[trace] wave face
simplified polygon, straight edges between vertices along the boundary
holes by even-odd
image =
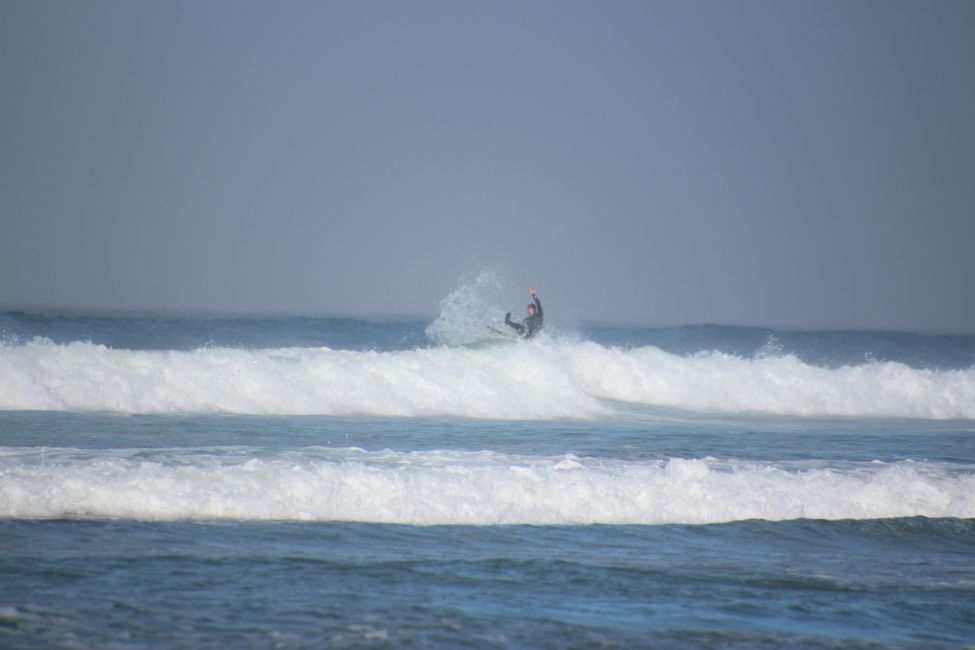
[[[807,364],[792,355],[764,356],[749,359],[715,351],[682,357],[651,346],[630,349],[606,347],[596,343],[544,341],[485,349],[437,348],[382,352],[300,348],[260,349],[201,348],[188,351],[117,350],[90,343],[57,344],[39,338],[27,344],[0,346],[0,410],[98,411],[132,414],[211,413],[306,415],[439,416],[502,419],[594,418],[612,416],[632,405],[722,413],[754,413],[811,416],[906,417],[928,419],[975,419],[975,369],[937,370],[911,368],[898,362],[871,362],[830,369]]]
[[[0,516],[33,518],[98,517],[150,520],[258,520],[359,521],[426,525],[449,524],[705,524],[750,519],[870,519],[900,517],[975,517],[975,475],[949,465],[917,462],[822,464],[678,459],[639,462],[600,458],[580,458],[571,454],[543,457],[485,451],[369,452],[355,448],[314,448],[261,457],[249,448],[87,451],[72,449],[0,448]]]

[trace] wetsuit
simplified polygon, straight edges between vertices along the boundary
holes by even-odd
[[[541,329],[543,322],[543,313],[541,303],[537,296],[533,296],[535,308],[535,314],[527,316],[521,323],[517,323],[511,320],[510,312],[506,314],[505,323],[509,326],[516,330],[523,339],[530,339]]]

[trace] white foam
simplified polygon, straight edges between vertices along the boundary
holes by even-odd
[[[833,369],[807,365],[792,355],[764,356],[749,359],[713,352],[684,357],[650,347],[630,349],[610,348],[591,342],[559,342],[543,336],[539,341],[494,349],[438,348],[379,353],[309,348],[264,349],[203,348],[191,351],[137,351],[112,349],[89,343],[56,344],[42,338],[20,345],[0,346],[0,410],[55,410],[158,414],[171,413],[221,413],[303,415],[446,416],[507,419],[594,418],[616,414],[621,403],[720,413],[759,413],[802,416],[870,416],[942,419],[975,419],[975,369],[941,371],[912,368],[896,362],[873,362]]]
[[[61,449],[0,449],[0,516],[21,518],[98,517],[150,520],[257,520],[358,521],[425,525],[446,524],[705,524],[751,519],[869,519],[913,516],[975,518],[975,473],[968,467],[909,462],[835,465],[682,459],[637,462],[572,456],[536,457],[487,452],[368,452],[358,449],[316,449],[260,456],[258,450],[88,451]]]

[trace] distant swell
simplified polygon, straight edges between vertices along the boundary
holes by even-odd
[[[190,351],[137,351],[113,349],[90,343],[55,344],[43,338],[25,344],[0,346],[0,410],[94,411],[149,414],[172,413],[218,413],[304,415],[445,416],[506,419],[591,418],[608,417],[631,405],[726,413],[759,413],[802,416],[902,417],[936,419],[975,419],[975,369],[937,371],[891,362],[873,362],[837,368],[811,366],[790,355],[744,358],[716,352],[679,356],[651,346],[629,349],[607,347],[591,342],[543,342],[490,349],[436,348],[389,352],[338,351],[325,348],[244,349],[202,348]]]
[[[258,520],[359,521],[426,525],[447,524],[702,524],[751,519],[870,519],[917,516],[975,518],[975,474],[956,467],[924,463],[851,463],[831,467],[813,463],[774,463],[685,459],[634,462],[573,456],[535,457],[486,452],[403,452],[316,448],[264,457],[250,449],[100,451],[0,448],[0,516],[21,518],[98,517],[150,520],[211,519]]]

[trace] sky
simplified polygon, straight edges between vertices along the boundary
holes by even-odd
[[[0,5],[0,306],[19,309],[126,310],[177,312],[433,316],[456,285],[483,269],[498,269],[521,293],[536,285],[549,319],[619,321],[652,324],[745,324],[800,328],[872,328],[975,333],[975,3],[965,0],[573,1],[569,0],[251,1],[1,0]]]

